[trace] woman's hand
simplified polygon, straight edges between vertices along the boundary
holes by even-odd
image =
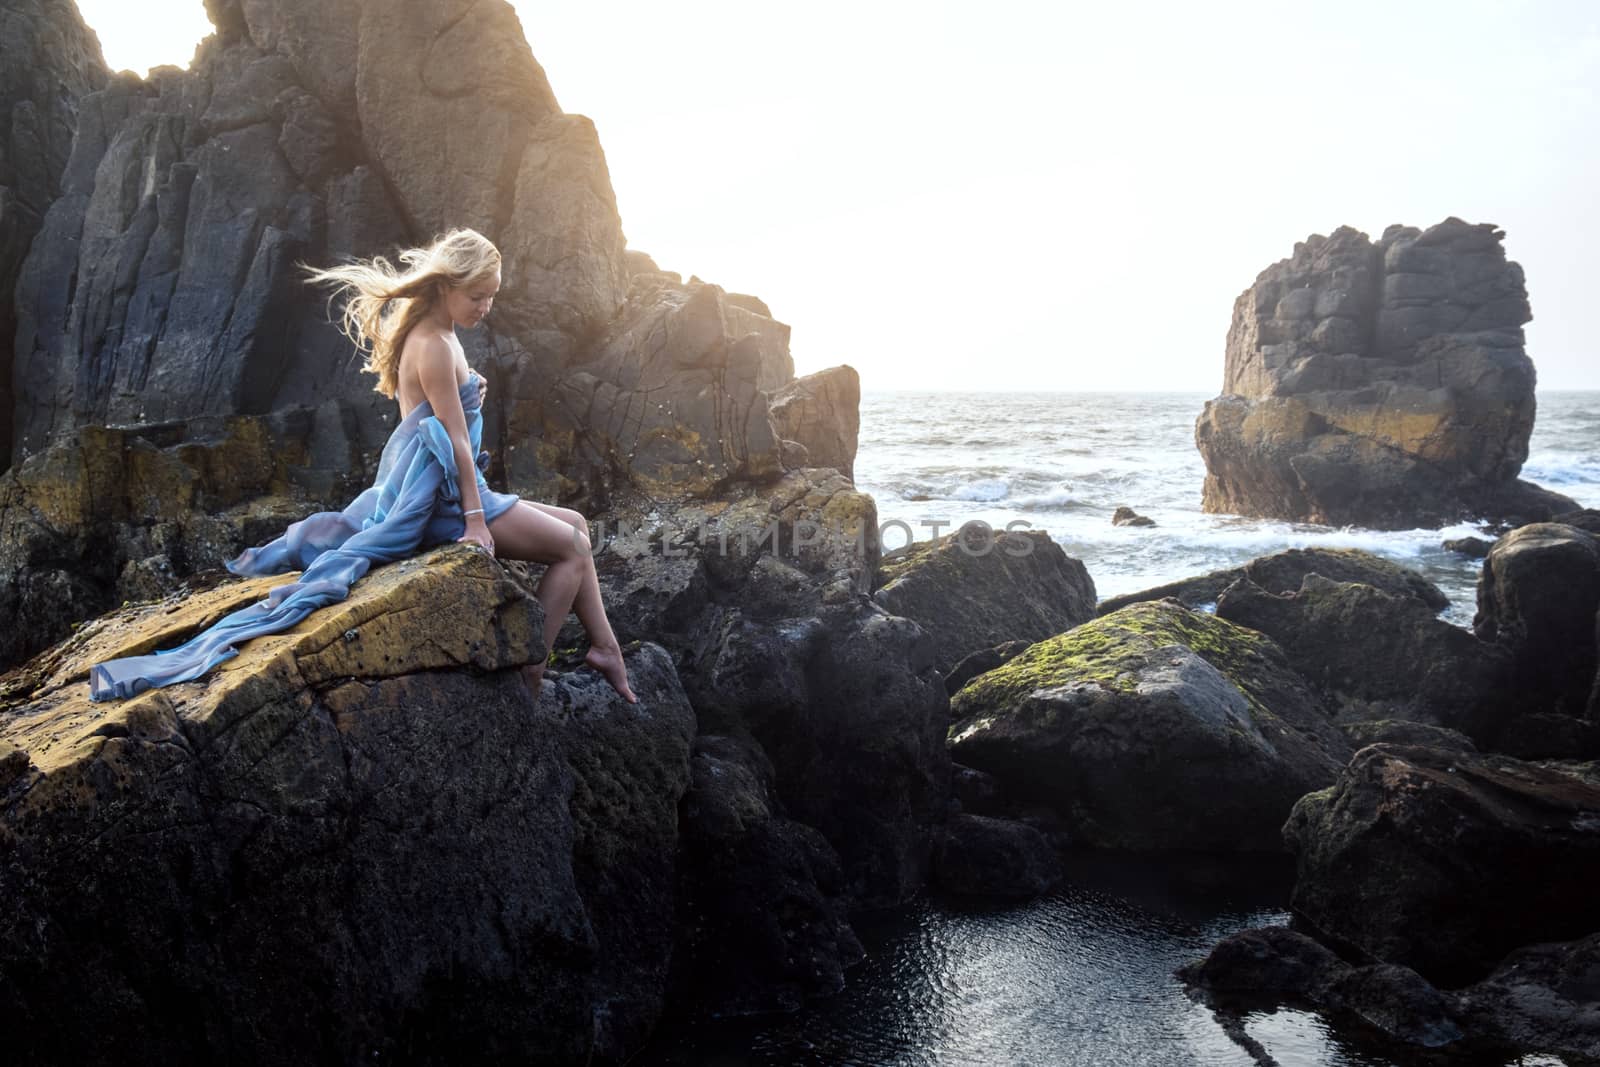
[[[480,372],[478,372],[479,388],[478,390],[480,407],[485,402],[488,388],[488,382]]]
[[[493,558],[495,551],[494,541],[480,513],[467,516],[466,523],[466,530],[463,536],[458,539],[458,543],[470,544],[482,548]]]

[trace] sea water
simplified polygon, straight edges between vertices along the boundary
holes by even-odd
[[[1200,510],[1204,465],[1194,443],[1194,423],[1208,396],[1201,393],[864,393],[855,484],[876,499],[887,551],[904,544],[906,527],[924,541],[975,518],[1001,528],[1042,529],[1087,566],[1101,600],[1236,564],[1290,547],[1361,548],[1423,573],[1450,597],[1447,620],[1470,626],[1480,562],[1443,548],[1444,540],[1487,533],[1475,522],[1399,531],[1341,528],[1206,513]],[[1543,393],[1523,476],[1591,507],[1600,507],[1600,392]],[[1155,527],[1114,527],[1111,515],[1124,505],[1155,521]]]
[[[847,973],[847,990],[790,1014],[721,1020],[675,1017],[635,1061],[642,1065],[1083,1065],[1354,1067],[1415,1063],[1554,1065],[1564,1061],[1549,1055],[1452,1054],[1423,1057],[1294,1007],[1219,1013],[1189,994],[1171,973],[1235,930],[1283,922],[1293,875],[1287,864],[1198,856],[1141,857],[1085,852],[1067,858],[1067,882],[1047,896],[1016,906],[964,907],[932,895],[856,923],[869,956]],[[1451,598],[1445,618],[1470,625],[1480,562],[1443,549],[1444,539],[1483,533],[1475,523],[1385,532],[1205,514],[1199,506],[1204,467],[1193,443],[1193,425],[1207,395],[1175,393],[967,393],[870,392],[863,395],[856,483],[877,500],[880,524],[899,519],[924,539],[978,518],[998,529],[1019,521],[1044,530],[1088,567],[1101,598],[1136,591],[1295,546],[1363,548],[1424,573]],[[1574,498],[1583,506],[1600,508],[1600,392],[1543,393],[1524,477]],[[1123,504],[1156,521],[1154,528],[1113,527],[1110,516]],[[888,549],[904,538],[901,527],[890,526]]]

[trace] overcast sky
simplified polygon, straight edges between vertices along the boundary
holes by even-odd
[[[565,111],[590,116],[600,132],[630,247],[649,252],[662,267],[760,296],[793,328],[792,349],[800,373],[848,361],[869,388],[1218,389],[1233,299],[1297,241],[1348,223],[1376,238],[1389,223],[1429,226],[1451,214],[1504,228],[1508,254],[1525,267],[1534,314],[1527,340],[1544,388],[1600,388],[1600,349],[1592,316],[1600,286],[1600,4],[1578,0],[1161,4],[832,2],[780,6],[716,0],[605,2],[516,0],[527,36]],[[201,0],[79,0],[113,67],[186,64],[206,25]]]

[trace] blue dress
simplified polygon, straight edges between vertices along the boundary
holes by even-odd
[[[385,445],[374,484],[355,498],[342,512],[319,512],[290,525],[282,536],[267,545],[249,549],[225,564],[235,575],[264,576],[302,569],[299,580],[273,588],[266,599],[228,615],[180,646],[151,654],[103,661],[90,669],[91,700],[124,699],[151,688],[194,679],[238,653],[237,643],[265,634],[287,630],[321,607],[346,599],[350,586],[374,565],[395,561],[432,545],[458,540],[465,531],[454,452],[445,428],[425,400],[406,416]],[[482,417],[477,373],[473,371],[460,389],[471,449],[482,465],[488,457],[481,449]],[[473,468],[487,523],[518,503],[518,496],[490,491],[479,468]]]

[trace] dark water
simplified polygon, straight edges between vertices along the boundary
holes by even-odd
[[[1223,1017],[1189,997],[1171,973],[1232,931],[1284,921],[1291,876],[1283,866],[1263,868],[1198,857],[1162,861],[1088,853],[1073,858],[1069,884],[1048,897],[1015,907],[965,908],[931,898],[857,923],[869,957],[849,972],[846,991],[794,1014],[666,1024],[635,1062],[641,1065],[925,1065],[945,1064],[1260,1065],[1352,1067],[1412,1063],[1544,1067],[1565,1062],[1553,1056],[1450,1053],[1443,1058],[1378,1044],[1372,1034],[1341,1031],[1314,1012],[1284,1008]],[[1207,396],[1200,394],[967,394],[865,393],[856,483],[877,498],[881,521],[897,517],[927,538],[926,521],[952,527],[979,517],[998,527],[1018,518],[1045,530],[1088,566],[1102,597],[1148,587],[1292,546],[1361,547],[1421,570],[1452,598],[1451,621],[1470,623],[1479,563],[1441,549],[1442,539],[1479,532],[1474,525],[1384,533],[1203,514],[1199,505],[1203,467],[1193,445],[1193,422]],[[1543,394],[1524,477],[1600,508],[1600,392]],[[1110,513],[1124,503],[1159,521],[1155,529],[1113,527]]]
[[[1068,884],[1045,897],[1021,905],[975,907],[927,896],[902,909],[867,916],[856,923],[868,957],[848,972],[846,990],[794,1013],[741,1018],[667,1021],[633,1063],[643,1067],[777,1067],[781,1065],[1086,1065],[1176,1067],[1195,1065],[1371,1067],[1424,1063],[1446,1067],[1547,1067],[1565,1062],[1554,1056],[1455,1052],[1431,1056],[1387,1045],[1371,1033],[1340,1030],[1315,1012],[1288,1007],[1219,1014],[1188,994],[1171,972],[1204,955],[1218,939],[1240,929],[1287,922],[1283,906],[1293,880],[1289,864],[1198,856],[1154,858],[1083,852],[1070,857]]]

